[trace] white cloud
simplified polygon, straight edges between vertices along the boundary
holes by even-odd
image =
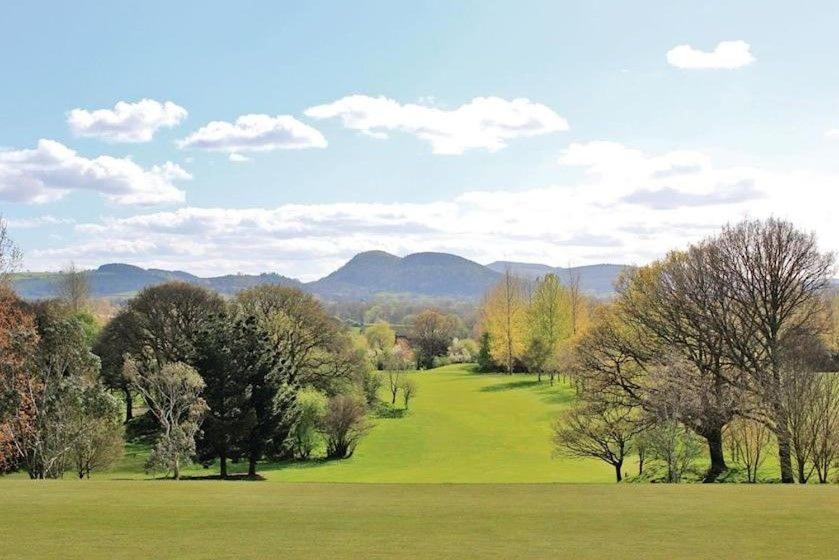
[[[829,129],[825,134],[825,136],[830,139],[839,139],[839,128]]]
[[[174,127],[187,117],[187,110],[171,101],[161,102],[150,99],[143,99],[134,103],[123,101],[117,102],[113,109],[88,110],[77,108],[69,112],[67,121],[73,133],[79,136],[100,138],[115,142],[147,142],[151,140],[158,129]]]
[[[170,211],[114,218],[74,226],[78,240],[50,249],[26,250],[28,268],[45,269],[70,260],[87,267],[114,261],[207,274],[274,271],[311,280],[327,273],[361,250],[383,249],[400,255],[424,250],[453,252],[484,263],[498,259],[544,262],[548,264],[643,263],[711,234],[721,225],[748,217],[778,216],[793,220],[798,226],[817,232],[823,250],[839,250],[839,229],[834,227],[833,214],[839,200],[838,177],[798,171],[780,173],[756,167],[718,167],[705,153],[679,150],[654,155],[613,142],[572,144],[560,157],[561,164],[580,166],[585,170],[583,181],[528,190],[474,191],[435,202],[416,204],[337,203],[237,209],[188,207]]]
[[[311,107],[304,112],[307,116],[319,119],[340,117],[345,127],[379,138],[386,138],[389,131],[405,132],[430,143],[434,154],[461,154],[468,149],[484,149],[492,152],[504,148],[509,140],[568,130],[568,122],[547,106],[522,98],[507,100],[496,97],[478,97],[452,111],[425,104],[403,104],[382,96],[351,95],[328,104]]]
[[[0,200],[28,203],[44,203],[58,200],[73,191],[90,191],[97,192],[110,202],[117,204],[155,204],[184,202],[185,193],[174,185],[174,181],[191,179],[190,175],[179,166],[170,162],[146,170],[128,158],[101,156],[91,159],[81,156],[71,149],[56,141],[42,139],[34,149],[0,151]]]
[[[45,215],[31,218],[11,219],[6,221],[9,227],[15,229],[32,229],[47,226],[65,225],[74,224],[76,220],[65,218],[60,218],[50,215]]]
[[[236,163],[246,163],[252,161],[249,157],[234,152],[229,155],[229,161]]]
[[[718,43],[713,52],[707,52],[696,49],[686,44],[677,46],[668,51],[666,57],[669,64],[677,68],[690,69],[734,69],[743,67],[752,63],[756,60],[750,51],[750,44],[741,40],[735,41],[725,41]]]
[[[234,123],[223,121],[213,121],[178,142],[179,148],[194,148],[231,153],[255,152],[288,149],[323,148],[327,146],[327,141],[319,131],[288,115],[272,116],[261,114],[250,114],[238,117]]]

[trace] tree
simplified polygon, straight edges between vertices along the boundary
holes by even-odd
[[[0,287],[4,286],[8,287],[10,280],[10,275],[17,270],[21,259],[21,254],[17,246],[12,239],[8,236],[7,223],[0,214]]]
[[[555,446],[555,453],[575,457],[596,458],[609,464],[614,468],[617,482],[622,482],[622,468],[626,457],[631,451],[632,440],[640,430],[639,424],[634,420],[632,410],[625,407],[587,403],[566,410],[553,424],[553,442]]]
[[[227,460],[241,455],[243,437],[253,428],[256,421],[255,413],[248,403],[248,380],[240,366],[243,356],[234,355],[237,349],[237,323],[229,313],[224,312],[208,320],[196,339],[194,364],[205,384],[203,395],[209,409],[203,419],[201,435],[197,443],[198,456],[205,462],[218,458],[221,478],[227,478]]]
[[[410,400],[416,395],[417,391],[417,385],[415,381],[411,378],[407,378],[402,381],[401,386],[404,407],[406,410],[408,409]]]
[[[90,478],[91,472],[110,468],[122,457],[124,446],[124,430],[120,418],[120,406],[117,400],[97,385],[83,392],[81,396],[81,406],[77,407],[69,419],[73,426],[72,430],[80,434],[73,443],[69,454],[70,462],[79,478]]]
[[[694,433],[686,429],[684,425],[675,419],[665,417],[656,419],[648,429],[645,435],[647,450],[653,460],[662,464],[666,472],[665,481],[669,483],[680,483],[685,475],[691,469],[694,462],[701,453],[701,444]]]
[[[547,367],[551,373],[551,383],[553,381],[557,358],[560,351],[560,343],[573,335],[574,321],[570,295],[555,274],[548,274],[537,281],[527,309],[528,341],[525,356],[530,370],[537,372],[537,380],[541,381],[542,372]]]
[[[755,484],[758,480],[758,474],[766,458],[766,450],[771,440],[771,433],[764,423],[746,418],[737,418],[727,425],[727,432],[731,456],[735,462],[740,464],[746,471],[747,482]]]
[[[457,318],[432,309],[426,309],[414,317],[410,322],[410,339],[414,349],[418,369],[429,368],[433,367],[434,357],[445,356],[457,328]]]
[[[90,290],[88,277],[86,272],[77,268],[72,261],[68,267],[61,272],[58,283],[58,292],[59,296],[69,307],[73,313],[79,313],[86,309],[88,303]]]
[[[497,366],[493,360],[491,353],[491,349],[490,336],[489,332],[483,332],[480,337],[479,344],[479,348],[476,359],[478,366],[478,370],[482,372],[489,372],[497,370]]]
[[[820,483],[828,482],[832,467],[836,466],[839,455],[839,376],[835,373],[824,373],[819,375],[818,385],[813,405],[814,433],[813,463]]]
[[[454,338],[449,346],[447,355],[451,363],[470,363],[475,361],[479,352],[478,344],[473,340],[469,338]]]
[[[373,363],[376,369],[381,370],[385,369],[389,357],[392,353],[396,342],[396,337],[394,332],[388,323],[380,321],[366,327],[363,333],[369,349]]]
[[[392,397],[391,404],[395,404],[398,393],[402,384],[403,374],[398,370],[389,370],[387,373],[387,379],[388,389]]]
[[[142,354],[142,343],[138,339],[141,332],[136,316],[130,309],[126,308],[121,311],[104,326],[93,345],[92,352],[101,358],[101,379],[106,386],[113,390],[122,392],[125,409],[124,419],[126,423],[133,419],[133,398],[132,385],[124,375],[124,359],[131,351]]]
[[[791,223],[773,218],[765,221],[750,220],[726,227],[717,238],[706,242],[710,260],[714,263],[708,278],[712,291],[719,295],[713,312],[705,314],[709,327],[724,339],[725,359],[744,375],[744,386],[767,406],[765,420],[776,435],[782,483],[794,482],[789,427],[781,399],[783,380],[783,354],[785,346],[803,331],[818,332],[822,329],[818,323],[824,315],[824,294],[834,267],[833,255],[819,252],[815,236],[797,230]]]
[[[366,418],[364,404],[359,400],[346,395],[338,395],[329,399],[326,412],[323,417],[321,424],[321,430],[326,441],[327,453],[327,458],[334,459],[342,459],[351,457],[362,437],[368,432],[371,427]]]
[[[489,335],[489,339],[492,357],[498,364],[503,364],[508,374],[512,374],[516,361],[522,358],[526,345],[526,303],[524,285],[523,281],[511,274],[509,269],[502,279],[486,296],[482,308],[484,326]]]
[[[138,392],[142,394],[162,429],[146,467],[171,472],[175,480],[179,479],[182,465],[189,462],[196,452],[195,436],[198,432],[201,419],[208,408],[201,394],[205,385],[197,371],[189,365],[179,362],[167,363],[160,368],[138,368],[133,360],[128,360],[125,365],[125,374]]]
[[[295,457],[302,459],[308,459],[319,443],[319,428],[327,407],[327,399],[324,394],[314,389],[303,389],[297,395],[298,406],[300,413],[299,420],[294,428],[292,437]]]
[[[293,287],[270,285],[262,285],[240,292],[236,297],[236,302],[240,305],[243,314],[255,317],[269,334],[274,344],[283,356],[290,371],[300,385],[309,385],[331,394],[340,391],[345,383],[359,385],[361,376],[366,366],[366,361],[362,352],[355,348],[345,328],[335,319],[327,315],[321,303],[311,295]]]
[[[363,378],[362,388],[365,398],[368,407],[373,407],[378,401],[378,393],[383,384],[381,374],[375,371],[371,371],[366,373]]]

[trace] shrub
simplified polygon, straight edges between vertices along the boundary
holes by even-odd
[[[327,457],[331,459],[342,459],[351,457],[361,439],[369,430],[371,426],[365,416],[366,409],[364,404],[361,400],[345,395],[338,395],[329,399],[326,411],[320,423],[321,432],[326,440]]]
[[[318,429],[327,406],[327,399],[325,395],[315,389],[302,389],[297,396],[298,405],[300,412],[299,419],[291,435],[294,455],[301,459],[308,459],[319,444],[320,437]]]
[[[383,384],[382,376],[375,371],[364,373],[362,381],[362,388],[368,408],[375,406],[378,401],[378,393]]]

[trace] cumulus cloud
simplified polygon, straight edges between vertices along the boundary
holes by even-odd
[[[125,217],[113,217],[74,225],[75,239],[63,246],[26,250],[27,267],[43,270],[70,259],[82,266],[95,266],[104,262],[123,261],[143,266],[187,270],[201,274],[273,271],[310,280],[332,271],[360,250],[381,249],[400,255],[420,251],[447,251],[483,262],[500,259],[542,262],[555,265],[609,263],[641,264],[715,232],[721,225],[748,217],[778,216],[792,220],[800,227],[817,232],[823,250],[839,250],[839,229],[834,227],[833,212],[839,202],[838,177],[795,171],[781,173],[757,167],[717,166],[707,154],[695,151],[648,152],[612,142],[573,143],[560,156],[561,166],[578,166],[584,171],[582,180],[539,188],[490,191],[476,190],[434,202],[413,204],[367,203],[288,204],[273,208],[213,208],[189,207]]]
[[[718,43],[714,50],[710,52],[701,51],[686,44],[676,46],[667,52],[666,57],[669,64],[674,67],[686,69],[734,69],[744,67],[756,61],[751,52],[749,43],[741,40],[725,41]]]
[[[117,102],[113,109],[105,109],[89,110],[78,108],[71,110],[68,115],[67,122],[72,132],[78,136],[99,138],[114,142],[149,142],[159,128],[170,128],[176,126],[187,117],[187,110],[171,101],[161,102],[151,99],[143,99],[134,103],[123,101]]]
[[[117,204],[155,204],[184,202],[185,193],[174,185],[174,181],[191,179],[190,175],[179,166],[171,162],[145,169],[130,159],[102,156],[91,159],[83,157],[73,150],[56,141],[41,139],[34,149],[0,151],[0,200],[27,203],[44,203],[57,200],[74,191],[92,191],[98,193],[110,202]]]
[[[403,104],[383,96],[351,95],[330,103],[309,108],[304,112],[308,117],[319,119],[340,118],[345,127],[379,138],[386,138],[390,131],[404,132],[430,143],[434,154],[461,154],[468,149],[484,149],[491,152],[504,148],[510,140],[568,130],[568,122],[547,106],[522,98],[507,100],[496,97],[478,97],[455,109],[448,110],[425,104]]]
[[[235,122],[213,121],[178,142],[179,148],[191,148],[239,154],[246,152],[256,152],[289,149],[323,148],[327,146],[327,141],[319,131],[289,115],[271,116],[263,114],[249,114],[238,117]]]
[[[238,153],[231,153],[228,158],[230,162],[237,163],[246,163],[252,161],[251,158]]]

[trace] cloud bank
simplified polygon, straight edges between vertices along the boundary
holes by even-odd
[[[58,200],[75,191],[90,191],[98,193],[111,203],[125,205],[179,203],[185,201],[185,193],[174,185],[175,181],[192,179],[190,175],[179,166],[171,162],[145,169],[130,159],[102,156],[91,159],[83,157],[73,150],[56,141],[41,139],[34,149],[0,151],[0,200],[24,203],[45,203]]]
[[[839,233],[832,215],[839,199],[838,177],[801,172],[777,173],[760,168],[715,166],[710,157],[698,151],[677,151],[652,154],[614,142],[573,143],[559,156],[559,165],[578,167],[584,171],[582,181],[539,188],[492,191],[478,190],[435,202],[416,204],[366,203],[288,204],[273,208],[188,208],[107,219],[73,226],[78,240],[64,246],[27,252],[27,266],[40,270],[70,260],[87,267],[114,261],[207,274],[273,271],[312,280],[329,272],[361,250],[382,249],[398,254],[420,251],[449,251],[483,262],[501,259],[544,262],[548,264],[643,263],[711,234],[727,222],[772,215],[792,219],[800,227],[818,232],[823,250],[839,250]]]
[[[492,152],[502,149],[512,140],[568,130],[569,126],[565,119],[546,106],[523,98],[507,100],[496,97],[478,97],[455,109],[448,110],[422,104],[403,104],[383,96],[351,95],[327,104],[311,107],[304,112],[306,116],[317,119],[340,118],[344,127],[379,138],[387,138],[389,132],[396,131],[407,133],[429,143],[434,154],[457,155],[471,149],[482,149]]]

